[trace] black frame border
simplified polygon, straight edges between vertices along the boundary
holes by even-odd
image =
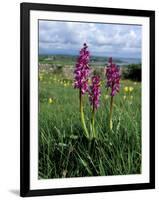
[[[117,9],[119,8],[90,7],[83,6],[61,5],[46,4],[26,3],[21,3],[20,6],[20,71],[20,134],[20,196],[25,197],[33,196],[54,195],[70,194],[85,193],[106,192],[115,191],[134,190],[145,189],[155,189],[155,11],[145,10]],[[150,179],[149,183],[125,184],[117,185],[78,187],[71,188],[45,189],[31,190],[30,187],[30,121],[30,75],[30,67],[29,63],[30,57],[30,10],[53,11],[68,12],[85,13],[118,15],[131,16],[149,17],[150,21],[150,82],[150,115],[149,119],[150,123],[150,128],[149,132],[150,136]]]

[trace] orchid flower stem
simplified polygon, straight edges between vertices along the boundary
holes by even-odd
[[[110,115],[109,118],[110,116],[109,121],[110,130],[112,130],[113,127],[112,118],[113,104],[113,96],[111,96],[110,105]]]
[[[89,138],[89,134],[86,126],[84,114],[83,107],[83,102],[81,89],[79,93],[80,106],[80,110],[81,120],[82,126],[84,130],[85,134],[86,137]]]
[[[95,139],[96,136],[94,124],[95,124],[95,108],[93,106],[92,115],[92,135]]]

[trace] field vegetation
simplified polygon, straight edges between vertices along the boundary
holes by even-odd
[[[125,77],[123,75],[120,85],[120,92],[114,97],[114,107],[112,115],[113,125],[112,130],[109,129],[110,91],[105,88],[106,82],[103,73],[104,67],[102,71],[96,67],[92,73],[96,73],[101,75],[101,92],[100,105],[97,111],[95,120],[97,137],[90,141],[85,136],[81,124],[79,112],[79,91],[73,88],[73,77],[68,75],[63,72],[65,65],[75,67],[76,57],[71,55],[69,59],[65,56],[53,56],[49,59],[45,56],[39,56],[39,179],[74,177],[99,176],[135,174],[141,173],[141,84],[140,79],[130,78],[132,77],[133,70],[128,68]],[[84,101],[85,121],[88,128],[90,128],[91,110],[89,104],[88,95],[84,95]],[[102,68],[107,60],[99,60],[95,56],[91,61],[95,67],[100,63]],[[139,67],[141,72],[141,66]]]

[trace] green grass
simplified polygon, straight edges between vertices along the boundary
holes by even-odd
[[[73,88],[71,80],[64,80],[60,76],[45,72],[40,74],[39,87],[39,168],[39,178],[42,179],[72,177],[99,176],[133,174],[137,174],[141,173],[141,83],[137,83],[127,80],[121,81],[121,86],[120,93],[114,97],[113,120],[113,128],[111,132],[109,129],[109,106],[110,102],[109,91],[106,90],[104,86],[104,82],[102,82],[102,94],[99,108],[96,113],[95,119],[97,138],[90,141],[84,136],[80,120],[79,107],[79,91]],[[91,111],[87,94],[84,97],[84,108],[87,127],[89,130],[91,115]],[[131,86],[135,89],[130,94],[124,92],[124,86]],[[48,99],[51,98],[52,102],[50,104]]]

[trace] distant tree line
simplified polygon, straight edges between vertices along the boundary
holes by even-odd
[[[134,81],[141,81],[141,64],[131,64],[127,66],[122,72],[122,77],[125,79],[130,79]]]

